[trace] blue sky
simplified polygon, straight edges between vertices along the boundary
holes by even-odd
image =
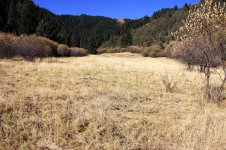
[[[180,8],[181,7],[186,3],[192,4],[197,3],[200,1],[198,0],[32,0],[41,7],[48,9],[56,14],[66,14],[77,15],[84,14],[98,16],[103,16],[115,18],[128,18],[133,19],[140,18],[146,15],[150,16],[153,12],[158,10],[162,8],[168,8],[173,7],[177,4]]]

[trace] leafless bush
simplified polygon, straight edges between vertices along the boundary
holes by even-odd
[[[164,50],[161,46],[157,45],[153,45],[153,46],[143,48],[141,54],[145,57],[165,57],[166,55]]]
[[[36,57],[40,57],[57,56],[57,51],[58,43],[55,42],[44,37],[36,36],[37,35],[23,36],[18,36],[20,37],[11,34],[1,33],[0,34],[0,58],[11,58],[17,56],[21,56],[29,60],[31,60]]]
[[[18,53],[17,50],[12,47],[12,43],[16,40],[16,37],[13,35],[12,34],[0,33],[0,58],[8,58],[15,57],[17,54]]]
[[[63,44],[59,44],[57,50],[58,56],[70,56],[70,50],[68,46]]]
[[[170,58],[171,56],[172,58],[172,51],[174,47],[176,44],[176,43],[177,42],[173,41],[171,42],[167,45],[165,47],[165,55]]]
[[[126,48],[127,53],[128,52],[135,53],[141,53],[142,49],[142,47],[136,46],[130,46]]]
[[[88,55],[87,54],[87,51],[83,48],[72,47],[71,49],[70,47],[70,56],[74,57],[73,56],[75,57],[84,56]]]
[[[110,53],[121,53],[126,52],[137,53],[141,53],[142,48],[138,46],[129,46],[126,48],[117,47],[111,48],[112,47],[107,48],[105,47],[101,47],[97,49],[97,54]]]
[[[210,87],[209,91],[210,89],[209,94],[208,96],[210,101],[215,103],[219,103],[224,100],[225,97],[223,92],[224,92],[222,88],[219,86],[210,86]]]
[[[18,49],[18,55],[19,55],[29,60],[31,60],[36,57],[47,57],[52,55],[52,50],[50,46],[51,45],[43,44],[42,46],[42,43],[36,39],[28,37],[19,37],[13,46],[16,49]]]
[[[20,39],[19,44],[21,44],[22,50],[23,52],[24,50],[25,55],[30,55],[36,57],[44,57],[53,56],[57,56],[57,53],[58,43],[55,42],[47,38],[39,36],[33,35],[29,35],[31,36],[21,36]]]
[[[107,48],[98,48],[97,50],[97,54],[99,54],[108,53]]]
[[[221,33],[225,33],[226,21],[226,12],[225,10],[226,4],[214,4],[212,0],[206,0],[204,4],[190,12],[187,19],[184,21],[184,25],[180,29],[179,31],[174,34],[178,42],[176,46],[174,47],[173,54],[175,58],[178,58],[184,62],[188,66],[200,66],[200,71],[204,72],[205,76],[205,90],[204,94],[207,99],[211,99],[210,94],[210,77],[211,73],[210,69],[214,67],[221,66],[225,69],[224,64],[225,60],[226,62],[225,44],[226,35]],[[226,80],[226,70],[224,69],[224,79],[220,88],[224,89],[224,85]]]
[[[1,33],[0,34],[0,58],[11,58],[17,56],[21,56],[27,59],[28,60],[32,60],[36,57],[40,58],[54,56],[54,57],[63,56],[84,56],[88,55],[86,50],[82,48],[78,48],[74,47],[75,48],[70,48],[67,46],[62,44],[58,45],[59,44],[47,38],[39,36],[33,35],[28,36],[24,35],[20,36],[19,37],[11,34]]]
[[[175,89],[177,86],[177,81],[173,79],[175,78],[171,75],[165,74],[167,75],[162,76],[162,82],[165,88],[166,92],[167,92],[171,93],[175,91]]]

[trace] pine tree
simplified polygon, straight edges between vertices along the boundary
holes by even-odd
[[[71,36],[71,45],[74,47],[80,47],[80,38],[78,34],[76,36],[76,32],[74,30]]]
[[[122,36],[121,42],[121,46],[124,47],[131,45],[133,40],[132,41],[132,36],[129,30],[125,35]]]
[[[11,3],[9,9],[7,22],[6,26],[6,30],[10,32],[15,32],[16,30],[17,23],[16,25],[17,18],[16,5],[15,7],[16,3],[15,0],[11,0]]]
[[[37,20],[38,16],[37,18],[37,13],[35,5],[30,1],[25,1],[22,8],[21,13],[20,19],[20,23],[19,26],[20,24],[19,33],[22,34],[30,34],[35,33],[37,26],[38,22]]]
[[[5,26],[7,22],[7,16],[8,18],[7,14],[8,12],[7,11],[7,7],[6,6],[10,5],[10,1],[8,0],[0,0],[0,29],[1,31],[5,31]]]
[[[188,4],[186,2],[184,6],[183,5],[183,10],[186,11],[188,11],[190,8]]]

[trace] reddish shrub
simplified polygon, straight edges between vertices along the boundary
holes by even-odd
[[[19,37],[18,44],[19,45],[17,45],[20,50],[20,54],[25,57],[44,57],[53,56],[57,56],[57,53],[58,43],[55,42],[47,38],[34,35],[29,35],[31,36],[23,36]]]
[[[70,56],[75,56],[76,57],[83,56],[87,56],[87,50],[86,50],[83,48],[72,47],[71,49],[70,47]]]
[[[70,50],[68,46],[63,44],[59,44],[57,50],[58,56],[70,56]]]
[[[16,39],[16,37],[14,35],[5,33],[0,33],[0,58],[9,58],[13,57],[17,55],[17,50],[12,47],[14,46],[12,46],[14,43]]]

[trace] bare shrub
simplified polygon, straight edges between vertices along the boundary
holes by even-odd
[[[110,51],[108,52],[113,53],[121,53],[126,52],[126,48],[116,47],[108,50]]]
[[[162,47],[158,45],[154,45],[152,46],[143,48],[141,54],[145,57],[165,57],[166,55],[164,49],[162,49]]]
[[[57,50],[58,56],[70,56],[70,50],[68,46],[63,44],[59,44]]]
[[[171,56],[172,58],[172,53],[173,49],[176,44],[176,43],[177,42],[174,41],[170,42],[167,46],[166,44],[165,51],[166,56],[170,58]]]
[[[167,75],[162,76],[162,82],[165,88],[166,92],[167,92],[171,93],[175,91],[175,89],[177,86],[177,81],[173,79],[175,78],[171,75],[165,74]]]
[[[97,49],[97,54],[99,54],[108,53],[108,49],[106,48],[101,48],[101,47]]]
[[[97,50],[97,54],[110,53],[120,53],[127,52],[136,53],[140,53],[142,49],[141,47],[137,46],[129,46],[125,48],[117,47],[112,48],[108,47],[110,48],[102,47],[98,48]]]
[[[26,36],[18,36],[20,37],[11,34],[1,33],[0,34],[0,58],[11,58],[17,56],[21,56],[29,60],[31,60],[36,57],[42,57],[57,56],[57,51],[58,43],[55,42],[47,38],[34,35]]]
[[[126,48],[126,52],[137,53],[141,53],[142,47],[136,46],[130,46]]]
[[[204,4],[190,12],[187,19],[184,21],[184,25],[180,28],[179,32],[175,32],[175,36],[178,42],[174,49],[173,53],[174,57],[181,59],[183,63],[187,64],[187,66],[193,66],[195,65],[200,66],[200,70],[204,72],[205,76],[205,90],[204,94],[207,99],[211,99],[210,94],[210,77],[211,73],[210,69],[214,67],[220,66],[224,66],[224,62],[226,61],[225,42],[226,40],[224,32],[226,27],[226,7],[225,2],[223,5],[219,3],[219,4],[213,3],[213,0],[206,0]],[[222,80],[221,89],[224,89],[224,85],[226,80],[226,71],[224,68],[224,80]]]
[[[223,92],[224,92],[220,86],[210,86],[210,90],[209,88],[210,91],[208,97],[210,98],[208,99],[212,101],[210,102],[219,103],[223,100],[224,100],[225,97]]]
[[[57,56],[57,53],[58,43],[51,40],[47,38],[39,36],[33,35],[29,35],[31,36],[22,36],[21,38],[26,44],[29,43],[33,44],[37,49],[36,48],[37,52],[37,57],[40,56],[40,57],[53,56]],[[47,47],[50,47],[51,48],[51,52],[49,52]],[[47,51],[44,50],[45,46]],[[26,45],[25,46],[26,48]]]
[[[0,58],[11,58],[16,56],[17,54],[17,50],[12,47],[12,43],[15,41],[16,37],[13,35],[12,34],[0,33]]]
[[[23,35],[18,37],[13,35],[4,33],[0,33],[0,58],[10,58],[18,55],[23,57],[27,59],[28,60],[32,60],[37,57],[41,58],[46,57],[55,56],[53,57],[64,56],[86,56],[87,54],[87,50],[80,48],[75,47],[71,48],[63,44],[59,44],[47,38],[35,35],[31,35],[29,36]]]
[[[78,57],[81,56],[87,56],[87,50],[86,50],[83,48],[72,47],[71,49],[70,47],[70,56]]]

